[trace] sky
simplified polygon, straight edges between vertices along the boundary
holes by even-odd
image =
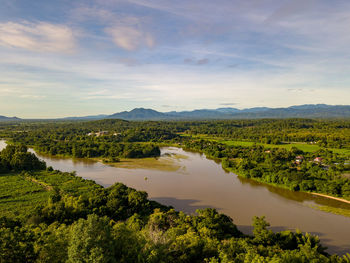
[[[350,100],[350,1],[346,0],[123,0],[34,0],[0,0],[0,115],[28,118],[46,118],[103,114],[110,114],[139,107],[151,108],[162,112],[225,107],[245,108],[265,106],[270,107],[285,107],[293,105],[325,103],[348,105]]]

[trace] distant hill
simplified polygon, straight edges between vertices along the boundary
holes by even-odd
[[[159,112],[152,109],[136,108],[130,111],[125,111],[107,116],[106,118],[130,120],[185,120],[196,119],[200,120],[211,119],[241,119],[274,118],[350,118],[350,105],[338,105],[314,104],[309,104],[307,105],[293,106],[286,108],[277,108],[259,107],[244,109],[229,108],[207,109],[202,109],[190,111],[170,112]]]
[[[22,120],[20,118],[14,117],[8,117],[0,115],[0,121],[13,121]]]
[[[334,105],[336,106],[321,104],[317,104],[315,105],[307,105],[293,106],[286,108],[266,108],[262,110],[258,110],[252,111],[252,109],[246,110],[239,113],[234,116],[237,118],[350,118],[350,106],[346,105]]]
[[[117,119],[134,120],[157,120],[162,119],[171,118],[171,115],[170,115],[156,111],[152,109],[136,108],[130,111],[125,111],[108,116],[107,118]]]
[[[213,109],[198,109],[190,111],[182,111],[160,112],[152,109],[136,108],[130,111],[125,111],[116,113],[109,115],[104,114],[79,117],[69,117],[57,119],[55,120],[94,120],[111,119],[134,120],[204,120],[227,119],[248,119],[271,118],[350,118],[350,105],[337,105],[315,104],[304,104],[306,105],[301,105],[284,108],[254,107],[252,108],[240,109],[229,107]],[[0,121],[5,120],[22,120],[15,117],[12,118],[0,116]]]

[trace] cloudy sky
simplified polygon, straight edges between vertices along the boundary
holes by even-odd
[[[333,104],[349,104],[350,98],[350,0],[202,0],[43,0],[0,0],[0,115],[43,118],[48,117],[77,116],[105,113],[107,114],[140,107],[152,108],[160,111],[187,110],[202,108],[233,107],[242,108],[259,106],[282,107],[293,105],[322,103]]]

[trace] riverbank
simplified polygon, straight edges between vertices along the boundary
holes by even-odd
[[[332,196],[324,194],[312,192],[308,192],[308,193],[312,193],[311,194],[327,198],[335,200],[349,204],[350,204],[350,201],[342,198]]]
[[[292,192],[296,192],[308,194],[316,196],[320,196],[320,197],[344,203],[350,205],[350,200],[346,200],[346,199],[320,193],[315,192],[301,191],[295,191],[291,189],[287,186],[279,184],[266,182],[266,181],[259,180],[259,178],[247,178],[239,173],[239,171],[233,168],[229,167],[223,167],[222,163],[223,158],[215,158],[208,156],[202,151],[184,148],[183,149],[187,151],[197,152],[201,154],[204,154],[208,159],[213,160],[218,163],[220,163],[221,161],[221,166],[225,171],[233,173],[239,177],[257,182],[263,185],[276,187],[282,189],[288,190]],[[321,208],[317,206],[318,207],[312,207],[312,208],[320,210],[326,212],[344,216],[349,217],[350,213],[350,209],[345,208],[340,208],[328,206],[326,210],[326,206],[321,206],[324,208],[320,209]]]
[[[338,201],[344,203],[349,204],[350,206],[350,200],[333,196],[315,192],[301,191],[294,191],[288,187],[287,186],[273,183],[269,183],[264,181],[261,181],[256,178],[247,178],[239,174],[237,170],[223,167],[223,169],[233,173],[240,177],[258,182],[262,184],[270,185],[276,187],[281,188],[292,191],[293,192],[299,192],[313,195],[318,196],[329,199]],[[346,216],[349,216],[348,212],[343,214]],[[339,212],[335,213],[338,214],[339,214]]]
[[[112,163],[104,162],[102,157],[96,158],[74,158],[71,156],[53,155],[42,153],[36,151],[39,156],[52,158],[54,159],[58,158],[71,159],[74,161],[91,162],[99,162],[112,167],[128,169],[138,169],[155,170],[169,172],[175,172],[182,168],[178,161],[185,158],[187,156],[175,155],[171,155],[159,157],[144,158],[132,159],[123,158],[118,162]],[[259,183],[263,185],[276,187],[288,190],[292,192],[299,192],[313,195],[318,196],[346,204],[350,204],[350,201],[345,199],[328,195],[321,193],[312,192],[296,191],[291,190],[288,186],[272,183],[268,183],[264,181],[261,181],[257,178],[250,178],[248,179]],[[328,212],[341,215],[348,216],[350,210],[346,208],[347,209],[338,210],[334,213],[332,209],[322,210]],[[223,168],[221,163],[221,168],[226,171],[231,172],[242,178],[247,178],[241,175],[240,176],[239,171],[232,168],[224,167]],[[197,152],[203,154],[203,152],[185,148],[178,144],[171,144],[171,147],[175,147],[181,149],[191,152]],[[213,158],[205,155],[207,159],[213,160],[217,163],[220,163],[223,159]],[[170,146],[163,143],[162,144],[163,147]]]

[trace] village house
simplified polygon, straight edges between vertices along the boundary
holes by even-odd
[[[324,158],[318,157],[317,156],[314,160],[314,162],[321,163],[322,163],[323,159]]]
[[[86,135],[90,136],[94,135],[98,137],[101,136],[106,135],[110,132],[106,131],[98,131],[100,132],[95,132],[97,133],[91,132]]]
[[[296,156],[295,163],[296,164],[301,164],[303,162],[304,158],[304,157],[300,155],[301,156]]]
[[[101,136],[106,135],[110,132],[107,131],[99,131],[101,132],[97,132],[96,135],[97,137]]]

